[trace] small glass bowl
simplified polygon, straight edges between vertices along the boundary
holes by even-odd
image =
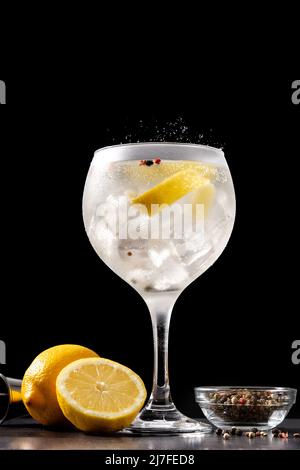
[[[208,387],[195,387],[195,398],[206,418],[214,425],[219,428],[226,429],[233,427],[237,427],[242,430],[248,430],[255,427],[260,431],[268,431],[278,426],[285,418],[296,400],[297,390],[292,388],[272,387],[234,387],[222,386]]]

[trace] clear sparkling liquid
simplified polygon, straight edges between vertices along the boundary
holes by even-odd
[[[102,260],[115,272],[140,292],[145,291],[180,291],[201,274],[216,260],[223,250],[230,236],[233,224],[235,212],[235,202],[230,174],[226,168],[217,168],[213,183],[215,187],[215,195],[213,203],[205,218],[204,231],[204,240],[194,231],[192,226],[186,228],[183,238],[155,239],[150,238],[120,239],[114,232],[115,220],[112,216],[112,206],[119,206],[125,211],[134,195],[140,195],[174,173],[186,168],[189,162],[185,161],[163,161],[159,164],[150,166],[140,165],[138,160],[125,162],[115,162],[92,165],[86,183],[83,206],[85,226],[92,245]],[[189,193],[176,202],[176,204],[190,204],[193,194]],[[135,221],[142,225],[150,222],[147,214],[138,215],[139,220]],[[123,221],[117,220],[122,231],[128,228],[122,226]],[[193,166],[198,162],[190,162]]]

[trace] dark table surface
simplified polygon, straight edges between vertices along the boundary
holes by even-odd
[[[158,436],[143,436],[121,433],[112,436],[90,435],[75,431],[69,431],[65,432],[48,430],[37,424],[32,419],[25,417],[0,426],[0,450],[104,450],[108,451],[117,450],[147,450],[151,451],[160,450],[232,450],[300,450],[300,439],[293,438],[292,433],[300,431],[300,420],[286,420],[280,427],[289,431],[290,437],[286,439],[273,438],[271,433],[266,437],[261,437],[250,439],[244,436],[238,437],[232,437],[227,441],[213,433],[204,435],[195,433],[191,434]]]

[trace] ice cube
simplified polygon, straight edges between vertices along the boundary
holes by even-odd
[[[186,269],[175,260],[174,259],[170,259],[163,264],[156,273],[156,275],[153,281],[153,285],[154,289],[162,291],[167,290],[174,288],[179,288],[184,286],[184,282],[187,280],[189,275]]]
[[[154,274],[152,270],[143,269],[141,268],[136,268],[138,269],[133,269],[128,272],[126,278],[127,281],[135,285],[139,288],[141,289],[148,288],[152,283],[152,279]]]
[[[106,257],[113,256],[117,251],[117,241],[114,233],[110,229],[104,220],[99,220],[95,226],[93,233],[90,233],[91,240],[93,245],[100,257]]]
[[[185,236],[183,239],[175,240],[174,243],[178,256],[182,257],[187,255],[186,254],[190,252],[195,253],[201,250],[203,246],[205,243],[205,233],[203,233],[193,232],[192,230],[188,232],[185,232]]]
[[[170,255],[171,254],[169,249],[166,248],[166,249],[159,250],[155,249],[150,249],[148,252],[149,257],[151,261],[155,267],[160,267],[164,262]]]
[[[132,257],[130,262],[136,262],[137,257],[139,259],[143,258],[142,262],[145,263],[145,259],[147,256],[148,244],[148,240],[142,239],[134,240],[130,239],[127,239],[123,240],[119,240],[118,243],[118,250],[121,257],[127,259],[128,257],[128,253],[131,253]]]

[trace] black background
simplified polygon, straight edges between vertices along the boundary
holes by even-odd
[[[1,107],[1,154],[2,282],[2,300],[0,338],[7,343],[7,365],[0,368],[4,374],[21,377],[33,358],[43,349],[61,343],[78,343],[94,349],[102,356],[116,360],[130,367],[140,374],[150,392],[152,375],[152,338],[150,317],[143,301],[134,290],[116,275],[97,257],[85,234],[81,212],[81,201],[84,183],[93,152],[101,146],[121,142],[130,130],[136,131],[140,119],[145,123],[143,138],[151,138],[155,119],[160,126],[181,116],[193,134],[203,133],[203,143],[223,146],[233,176],[237,200],[237,215],[233,234],[225,251],[211,268],[185,290],[175,305],[170,330],[170,375],[173,398],[180,409],[188,415],[202,416],[193,399],[193,387],[199,385],[267,385],[299,387],[300,366],[291,364],[292,342],[299,337],[298,288],[298,201],[299,119],[300,107],[291,103],[291,80],[237,76],[220,80],[198,77],[193,82],[166,80],[157,75],[146,79],[144,74],[129,77],[126,69],[113,76],[103,78],[104,70],[92,73],[93,79],[86,76],[53,76],[43,73],[18,78],[0,77],[7,82],[7,105]],[[299,404],[293,410],[293,416],[300,416]]]

